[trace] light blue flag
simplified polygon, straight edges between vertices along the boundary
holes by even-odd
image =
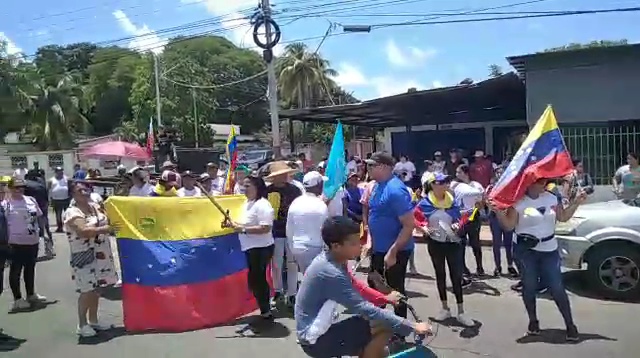
[[[338,122],[332,144],[328,159],[326,163],[325,175],[329,178],[324,184],[324,193],[325,197],[332,199],[347,180],[347,173],[345,153],[345,147],[342,123]]]

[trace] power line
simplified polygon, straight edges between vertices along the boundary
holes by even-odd
[[[232,86],[241,83],[246,82],[265,75],[268,72],[265,70],[258,73],[240,80],[218,85],[208,85],[210,86],[202,85],[193,85],[185,83],[180,81],[176,81],[163,76],[163,79],[182,87],[192,88],[199,89],[215,89]]]
[[[530,15],[514,16],[494,17],[470,19],[450,20],[438,21],[394,23],[371,25],[373,29],[387,27],[401,26],[424,25],[450,24],[459,23],[467,23],[480,22],[512,20],[534,18],[553,17],[598,14],[612,13],[635,12],[640,11],[640,7],[633,7],[629,8],[622,8],[610,9],[592,10],[572,11],[544,14]]]

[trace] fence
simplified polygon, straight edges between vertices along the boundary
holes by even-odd
[[[586,171],[590,173],[597,185],[609,185],[616,170],[622,165],[626,164],[626,156],[628,152],[638,152],[640,148],[640,121],[626,121],[624,122],[610,122],[602,125],[576,126],[560,124],[561,130],[567,146],[573,157],[583,160]]]

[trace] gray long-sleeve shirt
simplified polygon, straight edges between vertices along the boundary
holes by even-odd
[[[398,334],[409,335],[413,330],[412,323],[403,318],[396,316],[393,312],[377,307],[365,300],[353,286],[346,265],[340,264],[331,259],[331,253],[324,252],[316,257],[306,272],[296,298],[295,315],[297,335],[299,340],[307,343],[314,344],[316,340],[328,330],[333,320],[333,314],[338,304],[372,321],[380,321]]]

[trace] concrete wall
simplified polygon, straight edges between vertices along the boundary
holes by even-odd
[[[579,51],[571,53],[562,53],[536,56],[526,59],[525,64],[526,69],[525,76],[527,96],[527,119],[530,124],[535,123],[548,104],[553,105],[559,124],[568,123],[573,124],[619,120],[640,119],[640,102],[637,97],[640,92],[640,48],[632,47],[623,47],[618,49],[608,49],[592,52]]]

